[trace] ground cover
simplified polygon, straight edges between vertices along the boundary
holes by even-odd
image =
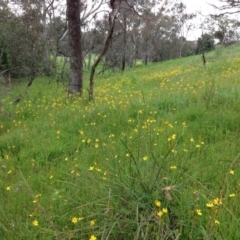
[[[239,46],[233,46],[225,49],[221,48],[207,54],[207,65],[203,68],[200,56],[173,60],[162,63],[151,64],[147,67],[139,66],[124,73],[107,73],[96,78],[95,97],[94,101],[89,103],[86,89],[83,98],[67,98],[66,85],[40,76],[33,84],[27,97],[17,104],[12,104],[12,99],[24,90],[24,84],[13,88],[8,96],[3,97],[0,118],[0,239],[7,239],[130,239],[185,239],[238,239],[240,235],[239,220],[240,206],[238,202],[240,191],[240,93]],[[86,87],[88,79],[84,77]]]

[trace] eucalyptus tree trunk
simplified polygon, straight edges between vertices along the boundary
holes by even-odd
[[[42,2],[42,18],[43,32],[42,36],[44,41],[47,42],[48,29],[47,26],[47,10],[46,1],[44,0]],[[48,44],[45,44],[44,49],[44,70],[47,75],[50,75],[50,70],[49,53],[49,48]]]
[[[83,85],[83,63],[82,56],[81,39],[80,18],[80,0],[67,0],[67,14],[68,26],[69,40],[70,62],[70,77],[69,81],[68,92],[69,94],[80,93],[80,95],[82,95]]]
[[[96,69],[98,65],[108,50],[111,44],[113,34],[115,25],[116,15],[115,15],[112,20],[111,22],[110,20],[110,26],[108,34],[105,42],[102,51],[95,61],[91,69],[90,77],[89,88],[88,93],[89,91],[89,101],[93,101],[94,85],[94,78]]]
[[[127,38],[127,24],[126,13],[124,13],[123,18],[123,50],[122,63],[121,70],[124,71],[126,66],[126,54]]]

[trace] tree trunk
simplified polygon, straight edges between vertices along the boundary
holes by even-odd
[[[89,88],[89,101],[91,101],[93,100],[94,84],[94,77],[96,69],[99,63],[102,59],[103,57],[106,53],[108,49],[111,44],[111,42],[114,30],[115,22],[116,15],[114,17],[111,24],[110,22],[110,27],[107,38],[105,42],[104,47],[101,53],[96,60],[93,65],[91,69],[90,77]]]
[[[144,59],[144,65],[147,65],[148,63],[148,53],[146,53]]]
[[[92,54],[91,51],[89,51],[88,56],[88,63],[87,68],[90,69],[91,67]]]
[[[127,37],[127,23],[126,14],[125,12],[123,19],[124,23],[123,21],[123,50],[122,63],[121,70],[123,71],[125,70],[126,62],[126,53]]]
[[[48,29],[47,26],[47,10],[46,1],[44,0],[42,2],[42,18],[43,32],[42,36],[44,41],[47,42]],[[49,45],[47,44],[45,44],[44,49],[44,70],[45,74],[50,75],[50,70],[49,53]]]
[[[68,94],[80,93],[80,95],[82,95],[83,85],[83,63],[82,56],[81,39],[80,18],[80,0],[67,0],[67,15],[69,34],[69,38],[70,60],[70,77],[68,89]]]

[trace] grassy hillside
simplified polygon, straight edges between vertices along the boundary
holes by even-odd
[[[67,99],[66,86],[39,77],[34,83],[27,97],[17,104],[10,104],[16,95],[24,91],[25,85],[17,85],[2,101],[0,117],[0,239],[14,240],[19,239],[50,239],[131,240],[144,239],[148,240],[207,239],[240,239],[240,167],[240,67],[239,46],[233,46],[225,49],[219,48],[207,54],[207,65],[203,68],[200,56],[191,57],[137,67],[124,73],[107,74],[96,78],[95,95],[95,102],[89,103],[86,89],[83,98]],[[89,82],[86,76],[85,90]]]

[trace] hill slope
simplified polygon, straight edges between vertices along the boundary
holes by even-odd
[[[236,239],[240,238],[239,217],[240,207],[238,202],[240,178],[239,166],[240,154],[240,60],[238,56],[239,46],[233,46],[225,49],[219,49],[207,54],[207,66],[203,68],[200,56],[191,57],[137,67],[124,73],[108,74],[96,78],[95,99],[91,104],[84,98],[67,99],[65,86],[50,82],[49,79],[40,78],[35,81],[27,97],[18,104],[12,105],[11,101],[25,86],[14,88],[10,96],[3,100],[4,108],[0,115],[0,184],[1,188],[0,209],[0,239],[9,239],[150,239]]]

